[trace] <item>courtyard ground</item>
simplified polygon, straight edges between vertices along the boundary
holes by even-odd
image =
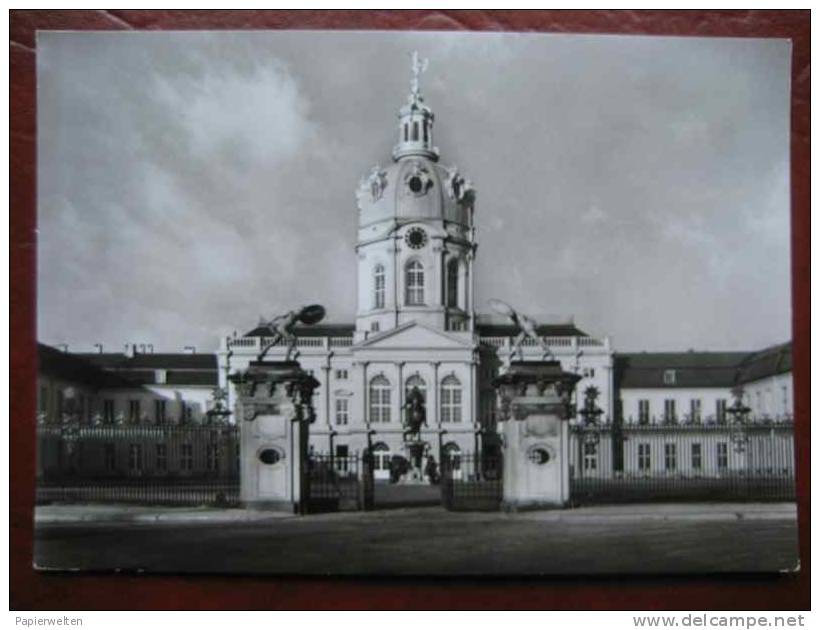
[[[665,504],[611,506],[514,513],[457,513],[434,507],[298,516],[239,510],[185,509],[103,506],[39,506],[35,518],[35,566],[47,570],[110,570],[185,573],[410,575],[589,574],[602,573],[769,572],[795,569],[797,561],[797,515],[793,504]]]

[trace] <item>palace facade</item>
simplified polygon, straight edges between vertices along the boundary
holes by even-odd
[[[454,166],[445,165],[434,143],[434,115],[421,94],[416,77],[406,104],[399,111],[396,143],[388,164],[373,166],[356,190],[358,233],[349,255],[357,257],[356,318],[352,323],[307,325],[296,330],[299,363],[321,383],[314,396],[316,422],[311,426],[310,445],[316,451],[342,456],[373,449],[378,477],[386,478],[391,456],[406,455],[403,422],[407,393],[417,387],[426,399],[426,423],[421,433],[430,454],[439,460],[447,453],[476,452],[491,444],[496,432],[496,401],[492,382],[518,331],[502,317],[477,311],[475,262],[478,251],[475,186]],[[579,404],[593,387],[602,424],[724,424],[733,388],[742,384],[753,417],[773,419],[790,418],[792,409],[791,348],[789,343],[757,352],[615,353],[608,338],[591,337],[569,320],[542,322],[537,329],[565,370],[581,375],[577,388]],[[205,423],[225,416],[208,412],[231,409],[235,398],[228,376],[256,361],[267,342],[268,328],[261,327],[222,339],[217,354],[155,354],[130,346],[125,353],[66,353],[41,345],[38,395],[41,423],[60,423],[70,413],[83,423],[124,424]],[[541,360],[541,347],[529,339],[523,344],[523,360]],[[287,349],[281,343],[266,353],[265,360],[284,360]],[[609,457],[601,449],[580,456]]]

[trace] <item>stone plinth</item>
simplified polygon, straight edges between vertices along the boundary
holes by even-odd
[[[300,513],[305,511],[308,481],[306,460],[308,448],[309,424],[314,420],[314,411],[311,405],[312,392],[320,383],[294,362],[261,361],[251,363],[247,369],[233,374],[229,377],[236,388],[235,417],[240,425],[240,497],[245,506]]]
[[[513,362],[508,371],[495,379],[493,383],[498,392],[499,410],[499,431],[502,437],[503,461],[503,508],[511,510],[566,506],[569,500],[569,405],[572,393],[580,376],[563,371],[558,361]]]

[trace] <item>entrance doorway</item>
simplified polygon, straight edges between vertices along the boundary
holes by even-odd
[[[389,481],[390,477],[390,466],[392,453],[387,445],[383,442],[379,442],[373,446],[372,452],[373,458],[373,476],[375,481]]]

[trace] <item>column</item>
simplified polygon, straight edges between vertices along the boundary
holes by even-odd
[[[397,362],[398,386],[398,391],[397,395],[399,414],[398,420],[400,424],[403,424],[404,418],[403,418],[404,392],[404,385],[403,368],[406,362]]]
[[[440,365],[440,362],[431,362],[433,369],[433,381],[431,391],[431,395],[427,398],[430,402],[428,409],[432,408],[432,423],[437,429],[441,429],[441,423],[439,403],[439,380],[438,369]]]
[[[361,419],[366,429],[369,429],[369,418],[368,414],[369,402],[368,398],[369,392],[367,377],[367,372],[368,362],[360,362],[362,383],[361,410]]]
[[[469,288],[467,291],[467,301],[468,313],[470,320],[470,330],[475,330],[474,294],[475,292],[475,280],[473,267],[474,261],[474,254],[471,250],[467,255],[467,264]],[[467,285],[465,282],[465,291]]]
[[[325,390],[324,394],[325,402],[325,422],[328,430],[330,455],[332,458],[333,454],[333,422],[331,416],[330,387],[330,373],[331,369],[330,364],[330,355],[328,355],[326,365],[322,367],[324,374],[323,382]]]

